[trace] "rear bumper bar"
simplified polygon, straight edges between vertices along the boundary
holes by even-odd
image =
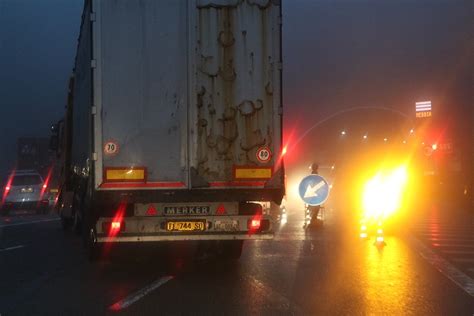
[[[252,235],[246,234],[235,234],[231,235],[227,234],[214,234],[192,235],[173,235],[139,236],[133,236],[97,237],[97,242],[101,243],[134,242],[150,242],[173,241],[201,241],[222,240],[270,240],[274,238],[274,235],[271,233],[261,233]]]
[[[124,231],[111,236],[102,226],[113,220],[112,218],[100,218],[96,225],[96,238],[98,242],[142,242],[175,241],[221,240],[244,240],[273,239],[273,224],[270,216],[265,215],[261,218],[263,226],[259,230],[253,231],[248,228],[248,223],[252,216],[216,216],[182,217],[132,217],[124,218],[123,223],[125,227]],[[170,221],[204,221],[206,224],[206,230],[201,232],[174,232],[166,230],[166,223]],[[227,222],[237,225],[230,230],[223,229],[216,227],[218,222]]]

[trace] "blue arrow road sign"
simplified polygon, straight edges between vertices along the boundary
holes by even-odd
[[[308,204],[312,206],[317,206],[323,204],[327,199],[329,195],[329,183],[320,175],[313,174],[303,178],[299,185],[299,194],[304,203]]]

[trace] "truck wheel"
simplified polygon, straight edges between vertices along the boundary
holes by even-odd
[[[102,258],[102,254],[103,250],[102,244],[98,243],[97,243],[94,230],[91,228],[88,234],[84,231],[83,234],[89,235],[88,236],[86,243],[86,249],[88,258],[90,262],[98,262]]]
[[[241,257],[243,246],[244,241],[242,240],[232,240],[228,241],[221,241],[219,244],[218,254],[220,255],[222,259],[233,261],[237,260]]]
[[[78,214],[79,210],[76,209],[76,211],[72,219],[72,223],[73,231],[78,235],[80,235],[82,233],[82,229],[81,224],[82,224]]]
[[[90,262],[98,262],[103,256],[103,244],[97,242],[96,232],[95,227],[95,222],[92,218],[89,212],[91,210],[85,210],[83,219],[81,227],[82,227],[82,239],[83,245],[87,253],[88,258]]]

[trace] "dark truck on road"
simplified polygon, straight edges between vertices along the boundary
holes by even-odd
[[[81,233],[92,258],[96,258],[106,243],[137,243],[193,241],[206,243],[224,257],[239,258],[244,240],[273,238],[274,225],[270,210],[278,210],[284,193],[284,170],[282,158],[282,110],[281,1],[186,0],[168,1],[110,1],[86,0],[65,118],[56,128],[62,160],[62,181],[58,209],[64,228],[72,226]]]

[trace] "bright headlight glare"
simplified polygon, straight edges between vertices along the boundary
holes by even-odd
[[[400,207],[408,177],[406,166],[402,166],[387,172],[380,172],[367,182],[364,188],[362,204],[363,202],[364,217],[368,219],[384,219],[390,216],[397,211]]]

